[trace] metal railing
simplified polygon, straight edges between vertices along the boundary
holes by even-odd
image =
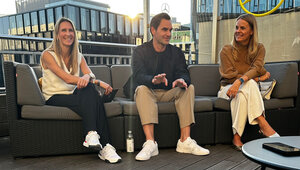
[[[3,62],[6,61],[14,61],[22,63],[31,64],[39,64],[40,62],[41,51],[17,50],[13,48],[15,50],[10,50],[10,45],[16,45],[16,42],[19,41],[25,42],[29,44],[32,43],[48,43],[52,42],[52,38],[29,37],[25,36],[5,35],[0,34],[0,87],[0,91],[4,89],[4,85]],[[112,47],[118,49],[122,48],[123,49],[130,49],[123,54],[114,55],[110,54],[96,54],[82,53],[86,59],[88,65],[102,65],[125,64],[131,64],[131,55],[134,48],[138,45],[129,44],[115,43],[103,42],[87,41],[79,40],[80,49],[84,45],[95,47]],[[182,50],[185,55],[187,60],[187,64],[197,64],[196,58],[197,52],[190,50],[191,49],[182,48]],[[180,48],[179,45],[183,45],[183,43],[173,43]],[[5,44],[1,44],[5,41]],[[8,42],[12,40],[14,42]],[[2,51],[1,49],[6,49]],[[6,48],[3,47],[6,45]],[[189,42],[185,43],[188,44]]]
[[[15,50],[8,50],[9,48],[3,48],[4,44],[2,42],[6,40],[7,47],[11,44],[7,41],[27,41],[30,43],[34,42],[37,43],[44,42],[48,42],[46,43],[52,42],[52,38],[28,37],[24,36],[4,35],[0,34],[0,49],[6,49],[4,50],[0,50],[0,87],[0,91],[5,89],[4,86],[3,61],[16,61],[21,63],[34,64],[39,64],[40,62],[41,51],[37,51]],[[117,49],[122,48],[129,49],[130,56],[127,49],[127,54],[122,55],[98,54],[92,54],[82,53],[86,59],[88,65],[100,65],[127,64],[131,64],[131,56],[133,49],[137,46],[132,44],[111,43],[107,42],[103,42],[87,41],[79,40],[79,44],[81,49],[81,45],[86,45],[96,47],[116,47]]]

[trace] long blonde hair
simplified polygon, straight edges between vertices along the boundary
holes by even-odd
[[[53,34],[53,39],[51,45],[45,50],[48,51],[54,51],[54,52],[57,56],[59,59],[60,65],[62,69],[64,67],[63,62],[62,55],[62,49],[61,49],[58,37],[59,29],[61,23],[64,22],[68,22],[71,24],[74,31],[74,41],[72,45],[71,44],[70,62],[71,60],[70,66],[72,69],[71,74],[74,75],[78,70],[78,57],[79,53],[78,44],[79,46],[76,29],[73,23],[70,19],[63,17],[56,22],[55,27]]]
[[[248,46],[248,54],[247,59],[248,57],[249,62],[253,60],[255,57],[257,53],[258,49],[258,35],[257,24],[256,20],[254,16],[250,14],[242,14],[244,15],[240,15],[236,20],[236,22],[241,19],[242,19],[248,23],[253,32],[253,33],[250,38]],[[235,34],[232,41],[232,46],[234,47],[233,54],[234,60],[238,59],[237,58],[237,54],[238,52],[237,43],[235,38]]]

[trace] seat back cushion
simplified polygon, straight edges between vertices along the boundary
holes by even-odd
[[[99,65],[95,66],[89,66],[89,67],[93,73],[96,77],[96,79],[100,79],[100,80],[105,82],[111,85],[112,85],[111,80],[111,75],[110,68],[108,66],[102,65]],[[96,85],[96,89],[102,93],[100,94],[103,94],[105,90],[106,89],[101,88],[97,86]]]
[[[191,65],[188,67],[191,79],[191,83],[194,85],[195,89],[195,95],[198,96],[217,96],[217,92],[219,91],[220,87],[220,82],[219,65],[215,64],[210,64],[206,65]]]
[[[18,104],[23,105],[36,105],[41,106],[45,104],[45,100],[38,85],[37,78],[34,71],[29,65],[25,64],[19,64],[16,66],[17,86],[17,100]]]
[[[265,67],[267,71],[269,71],[271,75],[270,80],[275,79],[277,83],[276,84],[272,93],[271,98],[282,98],[295,97],[297,96],[298,80],[298,64],[295,62],[285,62],[283,63],[269,63],[265,64]]]
[[[113,88],[115,88],[119,89],[117,94],[115,95],[118,97],[126,97],[123,92],[123,87],[132,73],[131,66],[129,65],[113,65],[111,68],[112,80]]]

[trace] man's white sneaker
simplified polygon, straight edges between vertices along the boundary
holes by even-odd
[[[143,145],[143,149],[136,155],[135,159],[141,161],[149,160],[152,156],[155,156],[159,154],[158,148],[158,144],[155,142],[151,140],[147,140]]]
[[[111,145],[110,144],[106,144],[106,146],[100,151],[98,155],[100,159],[101,159],[107,162],[112,163],[116,163],[121,161],[121,157],[116,153],[116,149]]]
[[[208,155],[210,153],[208,149],[203,148],[197,144],[197,142],[189,137],[183,142],[181,142],[180,139],[178,141],[176,151],[182,153],[190,153],[196,155]]]
[[[96,131],[92,131],[90,132],[86,135],[85,140],[83,143],[83,146],[94,149],[99,150],[102,148],[102,147],[99,141],[100,137],[97,133]]]

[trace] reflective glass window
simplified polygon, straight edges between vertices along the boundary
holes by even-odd
[[[16,17],[17,23],[16,21],[17,25],[17,34],[20,35],[24,34],[24,30],[23,21],[22,14],[18,15]]]
[[[64,9],[65,14],[66,12],[66,17],[73,21],[74,24],[77,30],[80,30],[80,20],[79,7],[69,6],[65,6]]]
[[[130,36],[131,32],[131,25],[130,18],[129,17],[125,17],[125,34],[128,36]]]
[[[108,32],[107,21],[107,12],[105,12],[101,11],[100,14],[100,16],[101,30],[102,33],[107,33]]]
[[[37,12],[32,12],[30,13],[31,17],[31,28],[33,33],[35,33],[39,32],[38,27],[38,21]]]
[[[84,8],[80,8],[81,20],[81,30],[85,30],[90,31],[90,23],[89,10]]]
[[[111,34],[115,34],[116,32],[115,33],[116,29],[116,25],[115,14],[111,13],[109,13],[109,20],[108,18],[109,24],[109,33]]]
[[[39,12],[39,21],[40,31],[42,32],[46,31],[46,19],[45,12],[46,11],[42,10],[40,11]]]
[[[0,33],[3,34],[9,34],[9,18],[7,17],[2,17],[1,20],[0,24],[1,23],[2,23],[1,26],[1,32]]]
[[[94,10],[91,10],[91,31],[98,32],[100,32],[99,16],[99,12]]]
[[[10,29],[10,34],[12,35],[16,35],[17,34],[16,25],[16,21],[15,16],[11,16],[9,17]]]
[[[138,34],[138,18],[134,18],[132,22],[132,34],[133,36],[137,36]]]
[[[55,24],[57,20],[58,20],[63,16],[62,11],[62,7],[56,7],[55,10]]]
[[[259,7],[258,11],[266,11],[267,9],[267,0],[259,0]]]
[[[47,9],[47,16],[48,30],[50,31],[54,30],[54,23],[55,25],[54,20],[54,15],[53,8],[49,8],[51,9]]]
[[[232,0],[228,1],[230,0],[225,0],[224,3],[224,13],[229,14],[227,13],[231,13],[232,9]]]
[[[86,24],[87,26],[86,21],[86,10],[83,8],[80,9],[81,15],[81,30],[86,30]]]
[[[23,16],[24,20],[25,34],[27,34],[31,33],[30,17],[29,13],[25,13]]]
[[[300,5],[300,0],[295,0],[295,7],[299,7]]]
[[[117,15],[117,33],[121,35],[124,35],[124,16],[120,15]]]
[[[139,34],[140,36],[144,35],[144,29],[143,20],[141,17],[139,20]]]

